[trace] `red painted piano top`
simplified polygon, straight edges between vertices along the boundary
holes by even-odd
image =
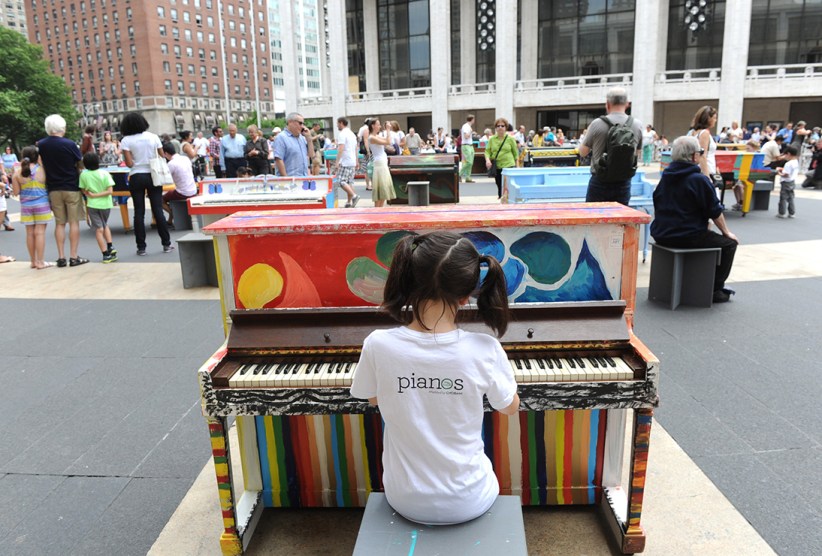
[[[648,224],[652,218],[647,214],[616,203],[578,203],[561,205],[553,204],[504,205],[483,206],[479,205],[412,207],[378,209],[374,208],[284,211],[252,211],[235,213],[202,229],[209,235],[222,235],[269,234],[303,232],[347,232],[385,230],[424,229],[451,229],[551,225],[624,224]]]

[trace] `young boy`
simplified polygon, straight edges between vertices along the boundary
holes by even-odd
[[[787,161],[783,168],[776,168],[781,178],[780,183],[780,194],[777,218],[795,218],[795,207],[794,203],[795,191],[795,180],[799,171],[799,167],[797,159],[798,151],[794,146],[789,145],[785,149],[785,157]],[[788,213],[786,216],[786,204]]]
[[[107,223],[112,206],[113,208],[112,195],[114,181],[110,174],[103,170],[99,170],[100,161],[98,155],[92,151],[87,153],[83,156],[83,162],[85,169],[80,175],[79,186],[84,192],[88,199],[87,203],[89,219],[92,227],[95,231],[97,241],[103,256],[102,263],[109,263],[117,261],[117,251],[113,248],[111,233]]]
[[[241,167],[237,169],[237,177],[240,178],[254,177],[253,175],[253,171],[248,167]]]

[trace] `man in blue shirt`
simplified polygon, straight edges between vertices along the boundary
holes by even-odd
[[[245,152],[246,138],[242,135],[237,133],[237,128],[235,124],[230,124],[228,127],[229,136],[221,138],[221,158],[225,165],[226,178],[237,178],[237,169],[246,165],[245,156]]]
[[[776,135],[783,137],[785,145],[789,145],[792,141],[794,132],[793,129],[793,122],[788,122],[785,128],[780,129]]]
[[[650,232],[658,245],[675,248],[721,247],[721,257],[715,273],[713,303],[727,302],[734,292],[724,286],[730,273],[738,241],[737,237],[729,230],[723,215],[723,208],[716,196],[713,185],[707,176],[701,173],[699,162],[704,152],[696,138],[686,136],[675,139],[671,153],[672,162],[663,173],[653,195],[655,213]],[[715,223],[722,235],[708,229],[708,219]]]
[[[309,176],[309,162],[314,156],[314,148],[312,142],[308,140],[310,131],[304,124],[304,117],[297,113],[290,113],[287,118],[287,125],[285,130],[277,136],[274,146],[274,158],[279,176]]]

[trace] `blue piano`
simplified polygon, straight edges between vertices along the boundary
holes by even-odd
[[[585,202],[591,167],[585,167],[551,167],[509,168],[503,169],[503,189],[508,191],[508,203],[514,204],[555,202],[560,203]],[[637,171],[632,180],[629,206],[653,216],[653,185],[645,179],[644,172]],[[644,225],[642,235],[643,264],[646,261],[650,236],[650,225]]]

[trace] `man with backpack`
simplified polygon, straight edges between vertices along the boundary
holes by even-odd
[[[590,178],[585,202],[600,202],[613,201],[628,205],[630,198],[631,180],[636,171],[638,154],[642,144],[642,125],[640,121],[625,113],[628,106],[627,92],[622,88],[618,87],[610,90],[607,95],[606,102],[607,115],[594,120],[588,127],[588,132],[579,148],[579,156],[583,158],[592,153]]]

